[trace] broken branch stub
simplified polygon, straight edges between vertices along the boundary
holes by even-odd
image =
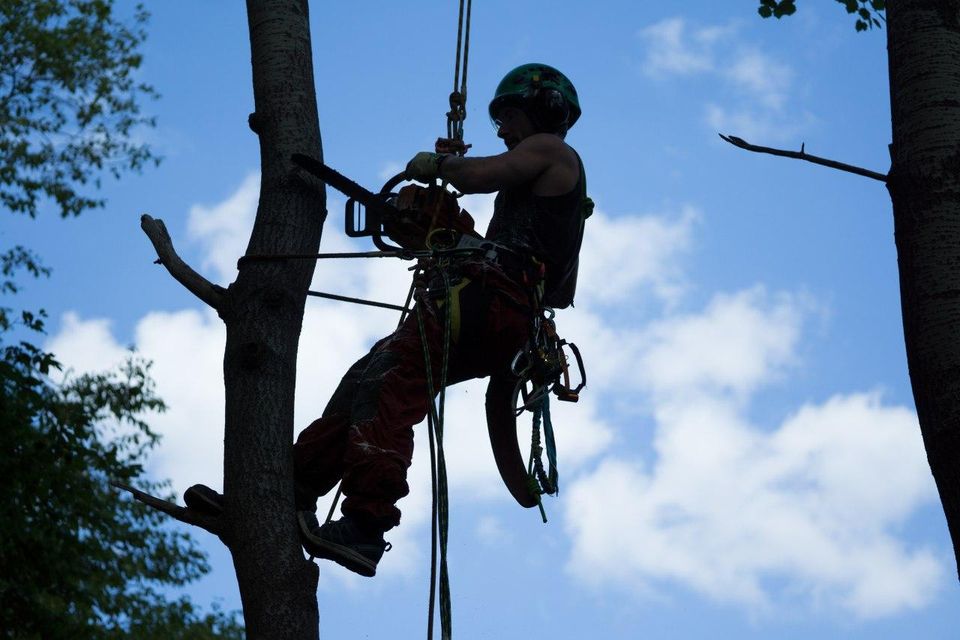
[[[213,308],[220,311],[224,301],[225,290],[221,287],[210,282],[198,273],[181,259],[174,249],[172,240],[162,220],[154,218],[147,214],[141,216],[141,227],[152,243],[158,255],[158,263],[163,265],[174,278],[201,300]]]
[[[177,520],[203,529],[217,536],[222,537],[221,518],[186,507],[182,507],[176,504],[151,495],[124,483],[110,482],[111,485],[120,490],[129,492],[135,499],[153,508],[163,512]]]

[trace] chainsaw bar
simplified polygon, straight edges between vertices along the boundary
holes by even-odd
[[[369,210],[374,210],[380,213],[397,214],[398,210],[394,207],[384,202],[382,198],[318,160],[309,156],[297,153],[292,155],[291,159],[295,164],[350,198],[357,201]]]

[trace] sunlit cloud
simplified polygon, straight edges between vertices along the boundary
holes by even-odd
[[[689,74],[711,71],[716,68],[714,45],[726,36],[728,30],[721,27],[710,27],[702,29],[690,29],[684,18],[674,17],[656,23],[640,30],[639,35],[647,45],[646,56],[643,63],[643,70],[650,75],[679,74]]]
[[[630,351],[642,378],[636,401],[648,404],[653,430],[650,454],[637,451],[611,454],[568,486],[566,528],[574,544],[567,568],[576,579],[597,588],[615,584],[630,594],[654,593],[665,583],[679,584],[713,599],[763,614],[805,599],[810,607],[829,602],[834,609],[865,618],[884,616],[923,606],[935,597],[945,573],[931,548],[911,548],[900,536],[901,527],[918,509],[936,499],[912,410],[884,404],[878,393],[837,395],[820,404],[807,403],[779,425],[754,424],[748,416],[758,390],[785,377],[796,362],[803,321],[811,307],[805,299],[787,295],[772,296],[756,288],[735,294],[718,294],[702,311],[653,322],[638,333]]]
[[[816,120],[809,112],[796,106],[793,94],[794,71],[790,65],[777,57],[775,53],[766,51],[747,41],[743,27],[717,25],[693,28],[683,18],[675,17],[663,20],[640,30],[640,38],[644,45],[643,71],[650,77],[664,79],[674,76],[696,76],[715,82],[718,90],[711,93],[730,96],[722,102],[714,98],[704,106],[704,122],[713,131],[733,134],[751,140],[784,141],[795,137]]]

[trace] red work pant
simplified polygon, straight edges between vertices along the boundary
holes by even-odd
[[[400,523],[400,512],[395,503],[410,491],[405,477],[413,455],[413,426],[425,418],[431,399],[428,394],[423,343],[415,310],[394,333],[376,343],[370,351],[347,371],[321,416],[301,432],[293,449],[299,508],[313,507],[316,497],[328,493],[342,478],[343,514],[384,532]],[[532,310],[529,290],[494,264],[474,260],[460,265],[452,280],[454,324],[459,326],[451,345],[447,384],[452,384],[507,369],[515,353],[522,348],[529,335]],[[435,390],[439,392],[444,340],[444,305],[435,300],[418,303],[424,324]],[[461,425],[465,428],[480,428],[480,425]]]

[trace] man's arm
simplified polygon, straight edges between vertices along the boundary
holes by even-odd
[[[559,148],[563,143],[558,137],[547,134],[537,134],[524,139],[512,149],[499,155],[473,158],[454,156],[447,157],[440,166],[440,177],[446,179],[458,190],[468,193],[488,193],[514,186],[531,182],[541,176],[557,159]]]
[[[533,182],[558,165],[564,165],[571,155],[565,144],[559,137],[549,134],[535,134],[523,140],[512,149],[496,156],[473,157],[446,156],[440,165],[439,177],[447,180],[459,191],[467,193],[489,193],[513,186]]]

